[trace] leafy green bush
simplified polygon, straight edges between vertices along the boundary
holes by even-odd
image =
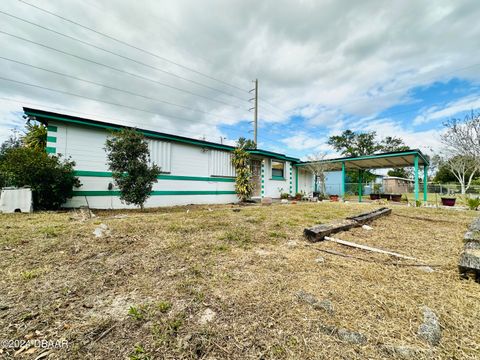
[[[112,172],[112,177],[119,188],[121,193],[120,198],[128,204],[134,204],[143,209],[144,204],[150,195],[154,184],[157,180],[157,177],[160,173],[160,168],[154,164],[149,167],[149,160],[150,156],[148,148],[148,144],[143,134],[133,129],[122,129],[107,139],[106,144],[107,157],[109,168]]]
[[[238,146],[234,150],[232,155],[231,162],[234,167],[236,171],[235,189],[237,196],[242,202],[247,200],[251,197],[253,193],[254,187],[253,183],[251,182],[252,174],[250,170],[250,154],[245,150],[244,146],[239,142]]]
[[[467,201],[467,205],[470,210],[478,210],[478,209],[480,205],[480,198],[478,197],[474,198],[468,198]]]
[[[73,188],[81,185],[78,179],[74,175],[74,162],[64,159],[59,156],[46,154],[43,150],[25,147],[15,147],[6,151],[0,162],[0,185],[5,186],[14,186],[19,187],[26,186],[30,186],[32,190],[34,209],[47,210],[58,209],[69,198],[73,196]]]

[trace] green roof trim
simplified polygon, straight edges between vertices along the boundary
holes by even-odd
[[[286,156],[286,155],[281,154],[268,151],[264,150],[256,149],[254,150],[246,150],[251,154],[256,155],[260,155],[280,160],[295,162],[297,163],[300,162],[300,159]]]
[[[73,116],[24,107],[23,109],[25,114],[31,116],[35,116],[39,121],[44,120],[43,122],[47,124],[48,131],[57,132],[57,127],[53,125],[48,125],[48,120],[52,120],[67,123],[75,124],[84,126],[95,127],[108,130],[119,130],[129,126],[115,124]],[[200,140],[164,133],[137,128],[137,130],[147,137],[194,145],[204,147],[229,151],[233,151],[235,148],[234,146],[226,145]],[[283,160],[295,162],[301,162],[298,158],[289,157],[281,154],[259,149],[245,149],[250,153]]]
[[[330,159],[323,160],[322,162],[329,163],[340,163],[352,161],[371,160],[405,156],[416,155],[421,158],[425,165],[429,166],[429,161],[425,155],[421,151],[417,149],[411,149],[409,150],[396,152],[392,152],[376,154],[361,156]],[[311,162],[303,162],[295,165],[298,167],[306,166]],[[414,166],[413,162],[411,166]],[[394,167],[393,165],[388,167]]]

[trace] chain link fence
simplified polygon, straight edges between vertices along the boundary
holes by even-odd
[[[462,194],[462,187],[458,184],[443,184],[427,183],[427,202],[433,204],[441,204],[441,197],[455,197],[457,200],[457,204],[465,204],[468,198],[480,198],[480,185],[472,185],[467,189],[465,194]],[[413,182],[409,183],[391,185],[375,183],[367,183],[361,184],[361,192],[364,199],[376,199],[375,194],[380,195],[380,198],[388,198],[392,195],[401,195],[402,201],[415,202],[415,191]],[[359,189],[359,184],[355,183],[345,183],[345,197],[352,200],[358,199]],[[337,184],[326,184],[325,189],[326,195],[342,195],[342,184]],[[423,201],[423,183],[419,182],[419,200]]]

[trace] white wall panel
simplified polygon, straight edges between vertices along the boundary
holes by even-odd
[[[209,176],[209,152],[210,150],[197,146],[174,143],[173,142],[171,152],[171,173],[175,175],[204,176]]]
[[[171,173],[171,150],[172,144],[169,142],[161,141],[153,139],[147,139],[150,156],[150,163],[153,163],[160,167],[162,172]]]
[[[231,153],[226,151],[215,150],[211,149],[213,150],[209,150],[209,174],[212,176],[216,176],[235,177],[235,170],[231,162]]]

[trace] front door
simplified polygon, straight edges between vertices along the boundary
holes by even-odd
[[[252,197],[260,197],[261,195],[261,160],[257,160],[253,159],[251,161],[250,169],[251,167],[252,177],[252,182],[254,186],[253,193]]]

